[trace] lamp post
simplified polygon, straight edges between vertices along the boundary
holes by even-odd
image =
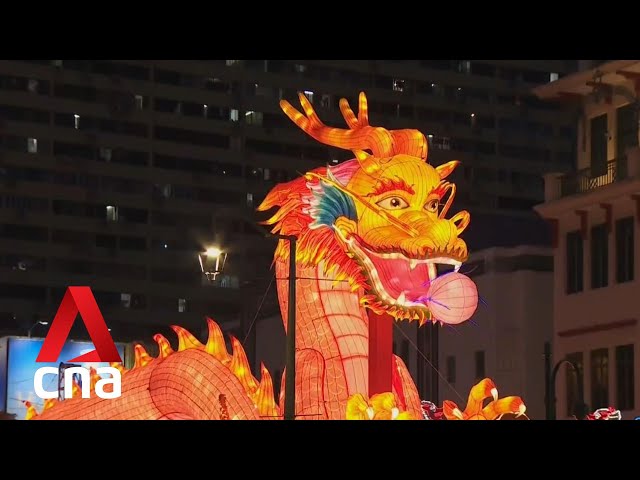
[[[254,226],[252,221],[248,223],[264,234],[266,238],[274,238],[288,241],[290,246],[289,265],[289,285],[286,345],[286,366],[285,389],[284,420],[295,420],[295,391],[296,369],[295,361],[296,357],[295,331],[296,327],[296,282],[297,278],[296,257],[297,237],[292,235],[274,234]],[[224,268],[227,254],[216,247],[210,247],[205,252],[198,255],[201,270],[211,282]]]
[[[29,328],[28,333],[28,338],[31,338],[32,332],[36,326],[37,327],[39,325],[48,325],[49,322],[47,321],[38,321],[35,323]]]
[[[580,370],[574,363],[566,359],[560,359],[551,371],[551,347],[549,342],[545,342],[544,350],[545,366],[545,408],[547,420],[556,420],[556,407],[555,384],[556,378],[560,368],[565,363],[573,369],[576,376],[577,386],[577,405],[571,406],[577,419],[583,419],[587,413],[584,401],[583,382]]]
[[[216,278],[222,271],[226,262],[227,254],[217,247],[208,247],[206,251],[199,254],[198,257],[202,273],[203,273],[210,282],[215,281]]]

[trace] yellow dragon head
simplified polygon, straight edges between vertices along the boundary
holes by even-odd
[[[351,109],[346,99],[340,100],[340,109],[350,129],[330,128],[320,120],[306,96],[299,94],[304,115],[285,100],[280,102],[281,108],[296,125],[313,138],[325,144],[353,151],[355,158],[335,166],[315,169],[301,178],[276,186],[257,209],[264,212],[278,205],[279,209],[265,224],[274,226],[273,233],[296,236],[298,240],[297,263],[302,266],[322,264],[325,273],[334,272],[335,280],[348,280],[354,290],[363,289],[361,303],[377,313],[387,313],[398,319],[418,320],[422,323],[428,320],[443,320],[434,316],[429,304],[429,288],[439,274],[439,267],[458,270],[468,256],[467,246],[460,236],[469,224],[470,214],[464,210],[450,218],[446,217],[455,196],[455,185],[446,180],[460,162],[454,160],[436,167],[426,163],[428,144],[424,135],[416,130],[390,130],[369,125],[367,101],[364,93],[360,93],[358,117]],[[280,242],[275,258],[287,259],[289,250],[286,242]]]

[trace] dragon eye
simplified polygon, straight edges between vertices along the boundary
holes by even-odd
[[[430,212],[435,213],[438,211],[439,205],[439,200],[435,199],[430,201],[425,205],[425,209]]]
[[[403,199],[399,197],[393,196],[395,197],[390,197],[382,200],[377,203],[377,205],[386,210],[399,210],[407,208],[409,206],[407,202]]]

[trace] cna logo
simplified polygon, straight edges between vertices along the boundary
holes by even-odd
[[[57,362],[78,313],[85,325],[95,348],[74,358],[65,361],[66,363],[83,362],[98,362],[121,363],[122,361],[91,290],[89,286],[71,286],[67,289],[37,358],[36,363],[48,363]],[[103,378],[97,381],[95,392],[98,397],[104,399],[113,399],[121,396],[121,375],[119,370],[113,367],[100,367],[96,369],[98,374],[110,374],[111,378]],[[74,375],[79,375],[81,379],[82,398],[90,398],[90,370],[77,365],[64,369],[64,384],[65,398],[70,398],[71,394]],[[44,376],[48,374],[58,374],[59,370],[54,367],[41,367],[36,372],[34,379],[34,390],[37,396],[43,399],[57,398],[58,391],[46,391],[43,386]],[[112,391],[108,392],[104,390],[105,385],[113,385]]]

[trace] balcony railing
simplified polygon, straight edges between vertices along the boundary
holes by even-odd
[[[575,173],[563,176],[560,180],[561,194],[562,197],[590,191],[598,188],[627,178],[627,157],[623,157],[609,161],[606,166],[606,170],[597,173],[593,168],[586,168]]]

